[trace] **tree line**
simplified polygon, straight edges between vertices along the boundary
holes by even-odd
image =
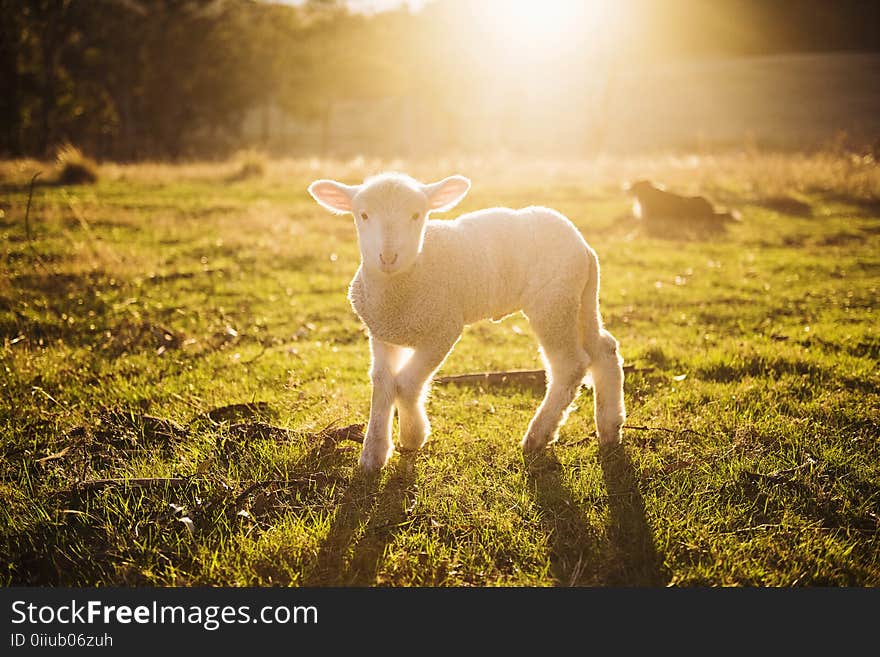
[[[321,126],[336,98],[367,101],[389,97],[418,97],[442,129],[453,133],[468,100],[476,98],[498,72],[480,64],[483,25],[468,23],[474,4],[463,0],[436,0],[413,12],[405,6],[371,15],[352,13],[341,0],[312,0],[299,4],[246,0],[0,0],[0,156],[47,156],[58,145],[69,141],[96,157],[119,160],[222,156],[243,146],[242,124],[250,111],[272,104],[292,117]],[[823,0],[718,0],[629,0],[629,34],[613,47],[614,57],[623,62],[662,56],[685,57],[710,54],[754,54],[800,50],[878,50],[879,3],[851,0],[830,3]],[[577,59],[577,42],[568,50],[566,74],[573,83],[591,76],[590,65]],[[580,37],[585,45],[593,37],[586,25]]]

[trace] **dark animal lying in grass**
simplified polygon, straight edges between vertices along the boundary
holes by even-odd
[[[642,220],[649,234],[673,234],[714,233],[723,231],[727,222],[741,222],[738,213],[727,211],[719,211],[705,198],[701,196],[687,197],[667,191],[661,186],[646,180],[640,180],[626,186],[626,191],[635,198],[633,205],[633,216]]]

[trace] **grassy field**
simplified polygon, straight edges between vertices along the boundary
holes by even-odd
[[[424,163],[274,161],[242,172],[240,164],[102,166],[96,185],[35,187],[29,225],[24,220],[29,174],[50,165],[18,161],[0,166],[0,583],[32,585],[880,585],[880,339],[877,312],[880,277],[880,169],[873,161],[842,155],[751,155],[510,164],[501,160]],[[517,444],[541,396],[530,386],[436,386],[428,406],[434,429],[431,441],[417,455],[397,454],[380,477],[361,477],[355,467],[360,446],[337,429],[366,421],[369,403],[367,340],[344,295],[358,260],[351,221],[327,215],[310,200],[304,188],[315,177],[336,177],[351,182],[388,165],[429,179],[459,171],[475,182],[462,211],[493,205],[551,205],[569,216],[599,253],[603,268],[602,304],[607,326],[619,338],[627,365],[628,428],[621,448],[600,451],[595,441],[590,391],[584,390],[555,448],[526,464]],[[743,222],[719,236],[650,238],[630,218],[620,183],[647,176],[683,191],[700,192],[742,212]],[[541,367],[526,319],[471,325],[439,374]]]

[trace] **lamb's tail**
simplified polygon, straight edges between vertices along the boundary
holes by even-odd
[[[603,350],[600,349],[603,326],[599,305],[600,270],[597,254],[589,246],[589,264],[588,279],[582,291],[580,313],[580,318],[584,341],[584,346],[592,359]]]
[[[623,360],[619,352],[617,340],[603,327],[599,304],[600,272],[598,258],[591,248],[589,277],[582,292],[580,316],[585,348],[591,359],[590,371],[594,393],[595,418],[600,442],[605,443],[617,442],[620,438],[620,430],[625,420],[625,408],[623,392]]]

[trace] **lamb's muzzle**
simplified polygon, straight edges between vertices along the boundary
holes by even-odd
[[[603,327],[599,307],[599,261],[571,221],[554,210],[538,207],[520,209],[496,208],[463,215],[454,221],[430,220],[431,211],[452,209],[468,191],[471,182],[458,175],[427,185],[402,174],[381,174],[353,187],[325,179],[314,182],[308,189],[318,203],[336,213],[351,213],[355,218],[362,263],[349,286],[349,302],[370,331],[372,395],[370,417],[360,461],[363,469],[381,469],[393,452],[392,421],[395,408],[399,418],[401,447],[417,450],[427,439],[431,429],[424,405],[429,382],[459,338],[465,325],[487,318],[498,319],[520,310],[527,316],[539,340],[549,379],[545,397],[521,441],[524,451],[537,451],[554,440],[587,373],[592,374],[597,432],[601,443],[619,442],[625,415],[622,362],[616,339]]]

